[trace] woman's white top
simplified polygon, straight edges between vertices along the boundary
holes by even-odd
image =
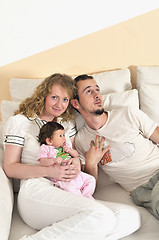
[[[39,164],[37,160],[37,157],[40,145],[38,141],[38,137],[40,129],[40,128],[47,122],[38,118],[29,118],[23,115],[19,114],[10,117],[6,123],[4,129],[4,145],[6,144],[10,144],[19,146],[23,148],[21,159],[21,162],[27,164]],[[62,122],[62,118],[58,118],[58,122],[64,126],[65,132],[66,140],[71,146],[71,140],[70,138],[75,136],[76,132],[75,124],[73,120],[72,120],[68,122]]]

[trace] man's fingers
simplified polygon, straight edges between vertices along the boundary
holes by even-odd
[[[105,139],[102,135],[101,140],[99,135],[96,135],[95,141],[92,140],[90,143],[90,147],[96,146],[94,147],[99,148],[103,148]]]
[[[99,135],[97,135],[95,139],[95,147],[99,147]]]
[[[105,139],[106,138],[102,137],[101,136],[100,147],[103,148]]]
[[[106,152],[110,150],[110,146],[107,146],[107,147],[103,149],[103,153],[105,154]]]
[[[95,144],[93,140],[90,142],[90,147],[93,147]]]

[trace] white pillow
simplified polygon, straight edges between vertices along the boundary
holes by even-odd
[[[18,103],[31,95],[36,87],[40,84],[43,79],[31,79],[11,78],[10,81],[10,91],[13,102],[6,101],[2,101],[1,107],[3,123],[7,120],[9,116],[13,115],[14,112],[18,106],[15,101],[19,102]],[[92,75],[99,85],[102,93],[103,94],[119,92],[123,92],[132,88],[130,76],[130,71],[128,68],[121,70],[105,71],[107,72],[96,73]],[[79,115],[78,118],[76,117],[79,127],[83,126],[83,117],[81,121]],[[113,102],[118,100],[112,100],[112,96],[111,98],[112,104],[112,105],[117,103]],[[121,105],[126,104],[125,98]],[[116,98],[114,95],[113,99]],[[109,98],[110,100],[110,95]]]
[[[139,106],[138,91],[135,89],[131,90],[130,90],[119,93],[112,93],[104,95],[103,94],[104,109],[108,111],[112,110],[119,107],[128,106],[133,106],[137,108],[139,108]]]
[[[4,125],[10,116],[13,116],[15,111],[17,110],[20,102],[9,101],[7,100],[2,100],[1,105],[1,109],[2,121],[2,125]],[[18,192],[19,190],[19,184],[20,184],[19,180],[15,179],[14,178],[12,182],[13,184],[13,188],[14,192]],[[3,136],[4,138],[3,133],[3,128],[2,131],[2,149],[3,147]]]
[[[10,116],[14,115],[14,112],[18,109],[19,103],[20,102],[16,102],[7,100],[2,100],[1,103],[1,112],[2,118],[2,122],[4,125]]]
[[[126,69],[120,70],[109,71],[98,73],[92,75],[93,77],[97,82],[100,88],[102,94],[106,94],[116,92],[125,92],[123,91],[132,89],[131,80],[130,70],[127,67]]]
[[[41,83],[43,79],[32,79],[16,78],[11,78],[9,84],[11,96],[11,99],[14,101],[21,101],[31,96],[34,91],[35,88]]]
[[[127,69],[119,70],[109,71],[98,73],[96,73],[92,75],[99,85],[101,90],[102,94],[106,94],[112,92],[122,92],[126,90],[130,90],[132,88],[131,83],[130,75],[130,71],[127,67]],[[41,83],[43,79],[33,79],[15,78],[11,78],[9,84],[10,88],[11,98],[14,101],[21,101],[30,96],[31,96],[34,91],[35,88]]]
[[[136,83],[139,94],[139,97],[140,109],[144,112],[152,119],[158,123],[159,123],[159,67],[145,67],[139,66],[137,69],[137,81]]]
[[[106,111],[110,111],[116,108],[122,107],[125,106],[133,106],[137,108],[139,108],[139,106],[138,91],[135,89],[131,90],[130,90],[119,93],[111,93],[104,95],[103,96],[103,102],[104,102],[103,106]],[[83,118],[80,113],[76,113],[76,115],[75,119],[77,131],[81,129],[85,124],[85,120]]]
[[[10,229],[12,215],[13,205],[13,193],[11,181],[7,178],[2,168],[3,156],[3,152],[1,148],[0,149],[0,239],[7,240],[8,240]]]
[[[0,122],[0,148],[3,148],[3,136],[2,132],[3,130],[3,124],[1,120]]]

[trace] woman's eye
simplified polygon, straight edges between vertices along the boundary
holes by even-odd
[[[63,99],[64,102],[68,102],[68,99],[66,98]]]
[[[56,96],[52,96],[52,99],[57,99],[57,97]]]

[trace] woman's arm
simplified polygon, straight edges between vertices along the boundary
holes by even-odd
[[[55,158],[41,158],[37,161],[39,161],[41,166],[47,167],[52,166],[55,164],[61,164],[63,160],[61,157],[57,157]]]
[[[20,162],[22,152],[23,148],[19,146],[13,145],[6,145],[5,147],[4,160],[4,170],[7,176],[13,178],[22,179],[26,179],[40,177],[50,177],[55,178],[59,180],[65,181],[69,181],[74,178],[75,178],[78,172],[78,166],[74,164],[70,165],[62,166],[56,164],[52,166],[46,167],[38,165],[29,165],[21,163]]]
[[[70,138],[72,144],[72,148],[75,149],[75,137],[74,136]]]
[[[37,177],[44,177],[47,175],[47,171],[48,169],[39,165],[28,165],[20,163],[21,156],[23,148],[19,146],[13,145],[7,145],[5,146],[4,159],[4,169],[7,176],[13,178],[23,179],[27,179]]]

